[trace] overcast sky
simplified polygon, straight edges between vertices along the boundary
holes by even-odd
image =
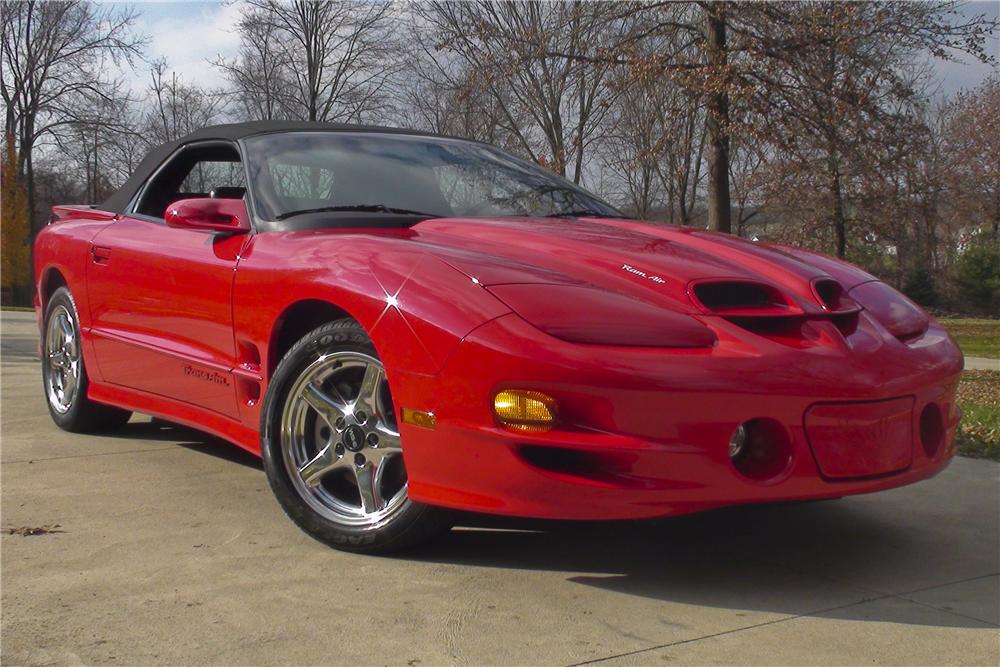
[[[206,85],[223,85],[219,71],[206,62],[219,56],[232,57],[240,44],[234,28],[240,13],[240,7],[219,2],[176,2],[143,2],[133,3],[142,14],[136,28],[150,37],[149,54],[150,59],[166,57],[170,67],[182,75],[185,80]],[[961,89],[975,87],[989,74],[990,67],[967,59],[949,62],[935,59],[932,64],[938,76],[941,93],[949,95]],[[1000,10],[1000,0],[966,3],[962,11],[968,15],[983,14],[996,19]],[[140,71],[127,73],[134,86],[144,88],[148,80],[148,72],[140,65]],[[995,54],[1000,55],[1000,45],[995,36],[989,47]]]

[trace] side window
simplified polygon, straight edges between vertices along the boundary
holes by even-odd
[[[134,209],[136,213],[161,219],[168,204],[181,199],[210,197],[214,192],[216,197],[239,198],[245,194],[245,175],[238,151],[232,145],[218,144],[187,147],[174,155],[152,178],[142,192],[140,200]]]
[[[245,188],[245,175],[241,162],[223,161],[210,161],[206,160],[197,162],[185,178],[179,189],[181,193],[190,194],[203,194],[207,197],[213,189],[222,188]]]

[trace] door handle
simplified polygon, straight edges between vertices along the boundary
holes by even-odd
[[[101,264],[107,263],[110,259],[111,253],[111,248],[103,246],[91,245],[91,253],[94,263]]]

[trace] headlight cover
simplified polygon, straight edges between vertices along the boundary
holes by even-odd
[[[490,292],[532,325],[550,335],[570,342],[599,345],[675,348],[704,348],[713,346],[717,340],[714,332],[690,316],[600,289],[575,285],[537,284],[509,284],[488,287]]]
[[[891,333],[896,337],[903,340],[919,336],[927,330],[931,320],[922,309],[902,294],[883,282],[874,281],[855,286],[848,294],[859,303],[869,313]]]

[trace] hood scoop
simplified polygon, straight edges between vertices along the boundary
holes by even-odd
[[[695,304],[709,314],[715,315],[754,333],[788,344],[801,344],[806,338],[814,338],[816,334],[814,322],[829,322],[845,337],[854,332],[858,324],[859,305],[847,295],[838,282],[823,277],[812,282],[812,290],[818,305],[806,302],[796,302],[780,290],[764,283],[749,281],[717,280],[697,282],[690,287],[690,295]]]
[[[751,317],[785,317],[791,315],[801,315],[805,312],[774,287],[762,283],[746,281],[715,280],[698,282],[691,287],[690,292],[695,303],[710,313],[728,318]]]

